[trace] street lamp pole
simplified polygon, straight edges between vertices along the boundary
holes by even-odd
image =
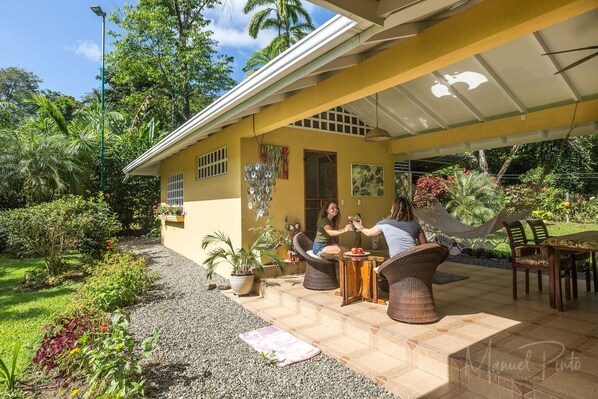
[[[100,142],[100,183],[101,191],[103,192],[105,187],[104,168],[104,152],[105,110],[104,90],[104,86],[105,78],[104,80],[105,64],[105,21],[106,13],[102,10],[100,6],[92,6],[91,9],[96,15],[102,17],[102,51],[101,86],[101,118],[100,127],[101,131]]]

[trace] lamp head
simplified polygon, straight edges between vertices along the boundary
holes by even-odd
[[[391,139],[392,138],[388,131],[385,130],[379,127],[377,127],[367,132],[366,136],[364,138],[365,141],[372,142],[386,141]]]
[[[375,100],[376,123],[376,127],[367,132],[364,138],[365,141],[370,142],[375,142],[391,140],[391,136],[389,132],[383,129],[378,126],[378,93],[376,93]]]
[[[97,16],[104,17],[106,16],[106,14],[102,9],[100,6],[91,6],[90,8]]]

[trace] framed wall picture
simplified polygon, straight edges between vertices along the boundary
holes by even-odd
[[[360,196],[365,197],[377,197],[384,196],[384,167],[381,165],[355,164],[351,164],[352,196],[356,197]]]

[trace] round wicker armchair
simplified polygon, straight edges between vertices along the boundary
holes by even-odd
[[[440,319],[435,309],[432,287],[433,277],[439,264],[445,261],[449,253],[447,248],[435,243],[431,243],[418,246],[398,254],[384,262],[379,268],[378,274],[388,279],[389,285],[389,300],[387,314],[391,319],[406,323],[415,324],[433,323]]]
[[[313,246],[313,241],[303,233],[301,232],[294,236],[293,243],[295,250],[305,259],[306,265],[303,286],[308,289],[315,290],[330,290],[338,288],[339,284],[336,273],[336,263],[328,260],[314,257],[308,254],[307,251],[311,250]]]

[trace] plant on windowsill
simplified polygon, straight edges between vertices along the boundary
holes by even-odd
[[[203,237],[201,245],[203,250],[212,245],[218,245],[218,247],[210,250],[204,264],[207,269],[208,278],[211,280],[217,266],[221,263],[228,263],[232,268],[230,280],[231,288],[235,294],[240,295],[248,294],[251,290],[253,283],[255,269],[262,271],[263,267],[262,258],[270,259],[284,273],[284,263],[271,249],[271,245],[269,237],[264,233],[260,234],[254,242],[247,248],[234,248],[230,237],[224,233],[219,231]]]
[[[183,205],[169,205],[165,203],[161,203],[160,205],[154,207],[154,209],[157,219],[173,222],[184,222],[184,210]]]

